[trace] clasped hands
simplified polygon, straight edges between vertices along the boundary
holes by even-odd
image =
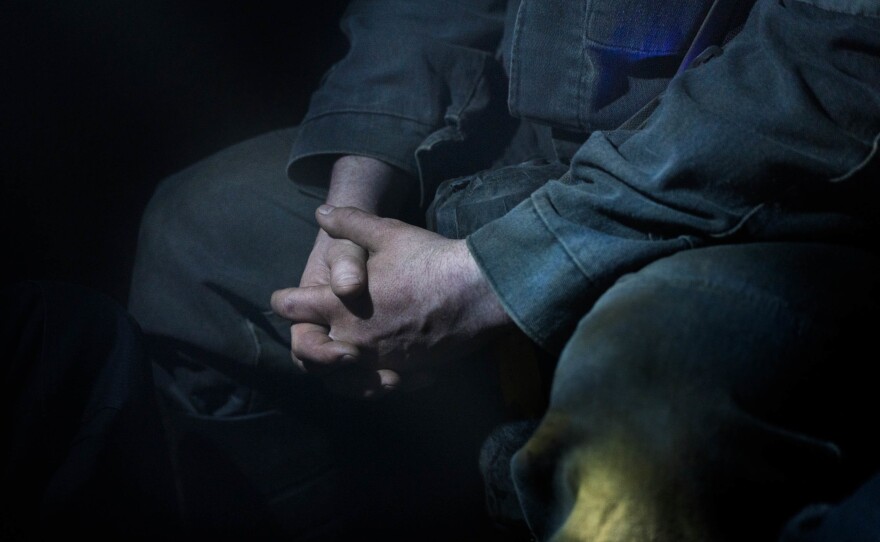
[[[278,290],[272,294],[271,306],[276,313],[291,321],[291,350],[293,361],[305,372],[320,376],[331,390],[349,396],[368,398],[381,396],[392,390],[420,386],[430,379],[431,370],[451,357],[461,355],[497,330],[510,325],[510,320],[476,264],[463,240],[450,240],[434,233],[393,219],[382,218],[352,207],[321,205],[315,214],[322,231],[311,254],[300,287]]]

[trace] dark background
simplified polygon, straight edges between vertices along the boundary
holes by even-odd
[[[210,2],[190,0],[25,0],[0,3],[0,170],[2,180],[0,265],[2,285],[28,278],[56,279],[91,286],[125,302],[136,242],[139,217],[159,180],[226,146],[273,129],[297,124],[306,111],[309,96],[328,67],[344,55],[347,45],[336,24],[346,2],[337,0],[319,2],[216,0]]]

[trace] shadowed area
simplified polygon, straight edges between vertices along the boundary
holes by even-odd
[[[344,53],[346,45],[336,23],[346,2],[296,3],[273,0],[244,3],[226,0],[205,4],[187,0],[181,2],[39,1],[5,3],[0,21],[0,62],[4,75],[0,115],[0,159],[2,239],[6,260],[0,285],[28,278],[50,278],[92,286],[125,302],[141,212],[159,180],[222,148],[263,132],[298,123],[323,72]]]

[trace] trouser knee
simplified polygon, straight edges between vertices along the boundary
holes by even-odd
[[[271,312],[269,302],[273,290],[296,285],[318,232],[313,213],[319,200],[301,194],[286,176],[286,158],[293,133],[292,129],[265,134],[228,148],[162,182],[144,213],[132,285],[129,309],[148,335],[152,358],[161,368],[160,388],[175,387],[174,402],[185,398],[185,408],[202,413],[230,415],[250,411],[255,408],[253,389],[269,390],[286,396],[298,375],[289,355],[289,323]]]
[[[877,315],[877,259],[853,249],[804,245],[758,245],[701,250],[662,260],[624,279],[607,292],[583,319],[562,354],[554,379],[550,410],[532,439],[513,459],[513,471],[524,509],[541,537],[555,533],[558,540],[585,539],[605,532],[603,540],[634,540],[769,539],[784,519],[812,499],[833,497],[835,491],[846,484],[847,459],[866,451],[842,421],[858,413],[872,396],[832,375],[834,368],[850,379],[864,369],[852,360],[841,362],[836,349],[865,328],[854,324]]]

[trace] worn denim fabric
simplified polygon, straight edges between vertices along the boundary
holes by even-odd
[[[757,240],[836,240],[840,242],[864,242],[876,231],[877,149],[880,138],[880,29],[878,19],[827,11],[798,1],[759,1],[745,29],[717,57],[675,78],[643,130],[595,132],[573,158],[570,177],[547,183],[509,213],[468,237],[470,248],[510,314],[531,338],[551,350],[560,349],[583,313],[619,277],[664,256],[696,246]]]
[[[352,44],[348,55],[331,69],[314,95],[291,152],[290,177],[306,185],[326,184],[333,157],[343,154],[369,155],[394,165],[423,180],[421,200],[428,205],[437,182],[488,167],[512,135],[516,123],[508,116],[505,102],[506,80],[495,54],[503,31],[505,1],[485,0],[462,2],[426,0],[396,0],[380,2],[352,1],[343,18],[342,28]]]
[[[564,174],[567,168],[564,164],[537,159],[532,161],[482,172],[475,175],[450,180],[441,184],[433,201],[426,214],[427,227],[448,238],[463,239],[488,223],[504,215],[532,193],[550,180],[558,178]]]
[[[506,146],[518,125],[509,113],[528,121],[585,134],[592,130],[616,127],[661,91],[674,74],[711,1],[693,0],[660,3],[643,0],[526,0],[465,2],[427,0],[419,1],[352,1],[341,25],[351,44],[350,53],[331,70],[314,96],[291,152],[290,175],[297,182],[309,185],[326,184],[333,157],[348,153],[369,155],[398,166],[421,181],[421,205],[428,206],[439,182],[486,169]]]
[[[876,380],[871,377],[872,365],[860,352],[869,352],[880,310],[880,259],[860,249],[830,245],[786,242],[733,245],[696,249],[665,258],[619,280],[582,319],[562,353],[554,378],[550,407],[535,434],[511,461],[514,479],[526,519],[540,540],[643,541],[774,541],[783,523],[805,505],[835,502],[877,469],[879,446],[865,424],[876,407]],[[859,531],[858,515],[840,518],[840,535]],[[865,488],[862,501],[880,496],[875,489]]]
[[[524,0],[519,9],[510,52],[509,72],[510,76],[509,107],[513,115],[571,131],[586,133],[599,129],[614,129],[664,89],[681,61],[712,2],[677,0],[657,3],[640,0],[593,0],[581,1],[559,0]]]

